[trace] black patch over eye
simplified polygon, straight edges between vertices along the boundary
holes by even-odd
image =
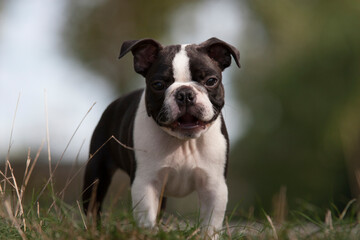
[[[215,84],[219,81],[215,78],[209,78],[205,83],[206,86],[211,87],[215,85],[217,85]]]
[[[152,83],[151,86],[152,86],[154,90],[160,91],[164,89],[165,87],[165,85],[163,81],[156,81]]]

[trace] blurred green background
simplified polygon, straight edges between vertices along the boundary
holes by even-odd
[[[241,108],[239,124],[242,130],[231,144],[231,154],[228,180],[230,197],[229,210],[238,205],[246,210],[253,206],[257,211],[263,208],[268,211],[274,208],[274,199],[281,189],[285,190],[289,209],[295,208],[303,202],[309,202],[321,208],[328,208],[332,203],[342,208],[350,199],[360,196],[360,0],[336,0],[281,0],[271,1],[249,0],[227,1],[217,2],[239,9],[233,9],[243,16],[230,23],[228,19],[218,18],[216,12],[209,12],[209,23],[216,23],[225,28],[231,24],[235,37],[229,41],[240,50],[242,69],[238,70],[233,67],[228,84],[233,91],[232,97]],[[101,0],[90,3],[85,1],[69,1],[63,37],[67,52],[89,69],[103,76],[119,94],[143,85],[142,81],[129,81],[140,77],[134,73],[130,56],[120,63],[116,61],[122,41],[148,37],[156,39],[165,44],[176,44],[173,27],[180,27],[178,34],[183,30],[191,31],[191,26],[195,21],[194,17],[187,17],[189,11],[201,8],[202,4],[213,1],[174,1],[160,0],[150,1]],[[236,105],[226,111],[237,110]]]
[[[356,180],[356,169],[360,168],[360,4],[358,0],[289,1],[283,0],[271,1],[250,0],[241,2],[251,20],[246,23],[242,38],[243,42],[232,42],[240,49],[242,69],[234,72],[232,79],[238,100],[246,111],[248,119],[246,128],[243,135],[238,141],[231,144],[231,154],[229,180],[230,194],[230,205],[239,204],[248,207],[259,204],[266,209],[271,209],[273,197],[281,187],[285,187],[290,207],[295,206],[301,201],[308,201],[318,206],[325,207],[332,203],[344,206],[350,199],[359,195],[359,184]],[[114,60],[114,55],[118,52],[120,44],[123,40],[147,37],[166,39],[169,29],[168,19],[174,11],[180,7],[199,3],[192,1],[128,1],[106,0],[95,6],[84,9],[80,9],[74,4],[68,26],[69,46],[74,55],[86,65],[100,72],[122,92],[130,88],[131,82],[127,81],[133,75],[131,63],[119,63]]]

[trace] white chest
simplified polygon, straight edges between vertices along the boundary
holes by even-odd
[[[208,179],[224,178],[224,170],[226,159],[226,154],[227,142],[221,132],[221,120],[219,117],[208,130],[199,138],[187,140],[180,140],[168,134],[159,127],[152,118],[147,116],[145,107],[144,96],[142,96],[135,120],[134,131],[134,141],[135,155],[137,163],[136,178],[140,177],[143,181],[162,182],[166,177],[165,195],[180,197],[190,193],[200,186],[210,184]]]

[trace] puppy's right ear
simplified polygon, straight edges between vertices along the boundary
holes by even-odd
[[[161,44],[156,41],[152,39],[144,39],[140,40],[135,40],[125,41],[122,45],[119,58],[121,58],[130,51],[131,51],[134,57],[134,67],[135,71],[145,77],[149,69],[154,62],[157,58],[159,51],[163,48]]]

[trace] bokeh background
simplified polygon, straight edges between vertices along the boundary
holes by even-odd
[[[92,132],[102,112],[110,102],[122,93],[144,86],[144,80],[133,72],[131,55],[117,61],[121,43],[125,40],[151,37],[165,44],[198,43],[215,36],[237,47],[241,55],[240,61],[242,66],[240,70],[233,65],[224,72],[224,83],[227,93],[224,112],[231,138],[231,158],[228,178],[230,196],[229,209],[252,209],[256,212],[275,210],[278,198],[286,196],[287,209],[295,209],[307,202],[323,210],[335,204],[340,209],[351,199],[360,196],[360,2],[356,0],[319,0],[315,1],[293,0],[262,1],[258,0],[191,1],[143,0],[98,0],[90,1],[26,0],[2,0],[0,4],[0,159],[2,166],[7,158],[14,164],[24,164],[29,147],[33,159],[43,140],[46,144],[40,154],[40,164],[47,164],[49,148],[54,163],[61,159],[62,172],[69,174],[72,165],[80,166],[86,161],[89,142]],[[191,205],[194,197],[178,203],[184,209]],[[46,179],[46,167],[43,176],[37,175],[35,187]],[[79,191],[82,182],[80,177],[73,184],[73,191]],[[79,194],[70,194],[69,202],[77,199]],[[46,118],[49,123],[49,138],[46,138]],[[56,181],[60,184],[64,178],[60,176]],[[87,113],[95,101],[95,106]]]

